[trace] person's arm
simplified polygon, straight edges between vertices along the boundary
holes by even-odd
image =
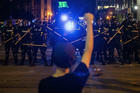
[[[87,33],[86,37],[85,50],[81,60],[82,63],[83,61],[84,65],[85,63],[88,68],[89,66],[89,64],[91,59],[93,48],[93,25],[92,20],[93,22],[94,16],[92,14],[88,13],[86,13],[85,16],[85,18],[87,22]]]

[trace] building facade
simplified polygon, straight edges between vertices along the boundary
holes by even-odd
[[[124,20],[124,19],[127,15],[128,13],[132,13],[136,19],[137,17],[138,21],[139,19],[140,14],[139,13],[140,9],[139,11],[140,7],[140,0],[96,0],[97,7],[97,11],[102,13],[99,14],[103,15],[107,15],[106,16],[108,15],[104,13],[109,13],[106,11],[112,11],[113,13],[114,14],[120,18],[120,21]],[[135,9],[136,6],[137,9]]]

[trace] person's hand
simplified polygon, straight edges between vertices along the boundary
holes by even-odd
[[[86,13],[84,16],[87,22],[93,22],[94,19],[94,15],[90,13]]]
[[[121,34],[121,31],[118,31],[119,34]]]
[[[109,38],[104,37],[104,40],[107,40]]]
[[[46,46],[46,44],[44,43],[41,45]]]

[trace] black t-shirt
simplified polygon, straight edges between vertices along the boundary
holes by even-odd
[[[89,74],[89,73],[88,69],[84,63],[80,63],[74,71],[61,77],[57,77],[57,78],[51,76],[40,81],[39,88],[39,93],[81,93],[84,86],[88,78]]]

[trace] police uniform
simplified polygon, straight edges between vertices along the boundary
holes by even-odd
[[[21,34],[20,32],[21,37],[27,33],[28,33],[21,41],[20,43],[21,47],[21,54],[22,52],[21,56],[22,54],[22,59],[20,65],[24,65],[26,53],[27,53],[29,61],[30,66],[32,62],[32,55],[31,50],[32,46],[25,45],[27,44],[31,44],[31,36],[30,32],[26,32],[31,29],[30,28],[27,24],[26,24],[22,26],[21,29]]]
[[[4,30],[4,34],[5,48],[5,55],[6,53],[5,59],[5,63],[3,64],[8,65],[9,57],[10,49],[12,49],[12,51],[15,63],[16,65],[18,62],[18,55],[17,57],[18,50],[16,45],[15,44],[16,40],[17,42],[17,37],[16,36],[17,32],[12,25],[10,26],[7,25]]]
[[[108,61],[107,50],[108,52],[108,46],[107,42],[109,39],[109,30],[107,25],[104,30],[103,36],[104,40],[104,46],[103,50],[104,60],[107,61]]]
[[[19,44],[16,44],[17,40],[18,42],[19,36],[20,31],[21,33],[21,28],[19,24],[19,23],[15,25],[14,26],[14,35],[13,42],[14,52],[13,56],[14,54],[15,63],[18,64],[18,56],[19,48]],[[16,60],[17,60],[17,61],[16,62]]]
[[[0,27],[0,41],[1,39],[0,43],[1,45],[0,46],[1,46],[4,40],[3,41],[4,37],[4,34],[3,36],[4,30],[4,25],[1,24]]]
[[[137,24],[136,21],[133,21],[133,27],[134,25],[132,32],[133,34],[132,35],[133,37],[137,37],[137,38],[131,41],[133,45],[134,59],[134,60],[140,64],[140,56],[139,58],[140,52],[140,42],[139,44],[140,40],[140,28]]]
[[[116,48],[118,53],[119,61],[122,61],[122,46],[120,41],[121,39],[121,35],[119,32],[109,43],[109,52],[110,62],[111,62],[115,61],[114,56],[114,49]],[[110,37],[111,39],[113,35],[114,36],[117,32],[119,28],[119,25],[116,23],[113,22],[116,20],[113,20],[113,21],[110,28]]]
[[[95,59],[94,61],[95,57],[95,52],[97,54],[96,59],[97,60],[103,64],[101,65],[105,65],[105,60],[103,58],[105,47],[105,45],[104,34],[102,34],[104,30],[103,29],[103,25],[97,25],[98,32],[96,32],[98,33],[93,36],[99,35],[96,37],[95,36],[94,43],[95,43],[94,46],[95,44],[94,48],[91,61],[93,65],[94,63]]]
[[[121,24],[125,26],[123,27],[122,32],[122,42],[124,43],[133,38],[132,35],[132,31],[131,33],[133,26],[132,27],[132,22],[129,18],[127,19]],[[125,61],[126,63],[131,64],[131,59],[132,49],[133,45],[131,41],[130,43],[124,44],[123,45],[123,59],[122,63],[123,65]]]
[[[95,60],[97,49],[97,41],[96,43],[97,39],[98,38],[94,38],[94,48],[92,53],[90,65],[94,65],[95,64]],[[94,32],[93,30],[94,33],[94,36],[99,35],[98,30],[98,26],[96,31],[94,28]]]
[[[46,35],[47,35],[46,31],[47,30],[40,25],[39,24],[35,25],[35,26],[32,30],[32,43],[36,45],[41,45],[45,44],[46,46],[47,40]],[[46,55],[46,51],[47,47],[43,46],[45,47],[41,46],[43,47],[36,46],[33,46],[33,64],[34,66],[37,59],[36,56],[37,58],[37,52],[39,48],[41,52],[41,56],[45,64],[45,65],[49,65],[47,64]]]

